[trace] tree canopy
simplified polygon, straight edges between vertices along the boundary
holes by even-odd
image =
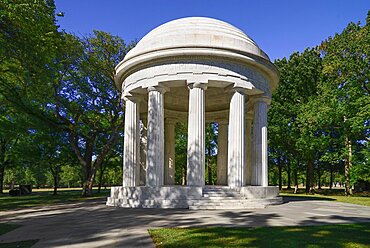
[[[126,42],[120,37],[98,30],[85,37],[78,37],[59,28],[53,0],[2,0],[0,4],[0,193],[4,184],[25,183],[54,186],[56,194],[59,185],[82,186],[82,196],[91,196],[93,184],[98,181],[99,187],[106,183],[119,185],[122,178],[123,110],[120,92],[114,81],[115,67],[136,42]],[[370,182],[370,53],[370,11],[365,24],[351,23],[340,33],[328,38],[316,46],[275,61],[281,76],[280,84],[274,93],[269,114],[269,136],[270,184],[288,185],[304,184],[308,192],[324,184],[331,186],[337,182],[345,183],[345,194],[351,194],[352,186],[361,181]],[[208,123],[206,129],[206,183],[213,184],[217,181],[217,123]],[[187,126],[178,122],[176,126],[176,184],[186,184]]]

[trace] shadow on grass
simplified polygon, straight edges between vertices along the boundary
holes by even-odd
[[[29,248],[31,247],[39,241],[40,240],[28,240],[26,241],[21,241],[9,243],[0,243],[0,248]]]
[[[0,210],[12,210],[22,208],[37,206],[49,204],[66,203],[81,201],[92,199],[97,199],[105,197],[109,195],[109,190],[104,190],[100,193],[94,192],[93,197],[87,198],[81,198],[81,190],[64,190],[57,193],[59,194],[53,196],[53,192],[48,191],[42,192],[34,192],[30,195],[16,196],[10,196],[6,194],[0,194]]]
[[[283,194],[283,201],[284,203],[300,201],[315,201],[319,200],[328,201],[336,201],[336,199],[326,197],[314,196],[306,196],[302,195],[292,196],[284,196]]]
[[[20,241],[8,243],[0,243],[0,248],[27,248],[31,247],[38,242],[37,238],[36,240],[32,240]],[[20,225],[12,224],[0,223],[0,236],[11,231],[20,227],[22,226]]]

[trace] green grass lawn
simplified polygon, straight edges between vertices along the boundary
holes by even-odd
[[[186,247],[205,247],[209,248],[222,247],[271,247],[275,248],[284,247],[310,247],[314,248],[325,247],[340,247],[344,248],[365,247],[370,247],[370,223],[359,223],[355,224],[345,224],[335,225],[313,226],[289,227],[271,227],[241,228],[212,227],[200,228],[170,228],[154,229],[148,230],[157,247],[169,248]]]
[[[294,194],[294,190],[288,190],[284,189],[280,192],[280,196],[292,198],[304,198],[308,200],[312,199],[313,200],[326,200],[342,202],[355,204],[367,206],[370,206],[370,193],[368,192],[362,193],[358,193],[351,196],[344,196],[344,194],[343,190],[336,189],[330,190],[329,189],[317,190],[315,194],[305,194],[302,188],[296,194]]]
[[[52,191],[48,189],[42,190],[35,190],[32,194],[28,195],[18,196],[10,196],[7,194],[0,194],[0,211],[21,208],[51,204],[63,203],[70,202],[87,200],[92,199],[96,199],[108,196],[109,194],[109,190],[102,190],[101,193],[94,192],[93,197],[85,198],[81,198],[81,189],[61,190],[54,196]]]
[[[23,241],[8,243],[0,243],[0,248],[27,248],[32,247],[36,242],[37,244],[38,240],[26,240],[28,241]],[[17,228],[20,227],[19,225],[11,224],[0,223],[0,236]]]

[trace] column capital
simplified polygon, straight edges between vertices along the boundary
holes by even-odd
[[[229,92],[233,93],[237,92],[247,96],[247,92],[248,90],[249,89],[238,86],[231,85],[225,88],[225,92]]]
[[[198,88],[205,90],[207,90],[208,83],[200,82],[188,82],[187,85],[189,89]]]
[[[150,86],[147,88],[148,92],[155,91],[157,91],[163,94],[164,94],[164,93],[169,91],[169,88],[165,86],[161,85],[153,85],[155,86]]]
[[[141,94],[129,92],[125,92],[123,93],[122,94],[121,99],[125,101],[131,101],[137,103],[141,102],[143,100],[143,96]]]
[[[248,90],[248,89],[241,87],[233,87],[228,90],[233,93],[236,92],[238,92],[239,93],[247,96],[247,94],[246,94]]]

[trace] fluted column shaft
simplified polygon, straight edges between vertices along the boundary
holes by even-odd
[[[246,185],[251,185],[252,181],[251,182],[252,174],[252,138],[253,140],[252,133],[252,119],[251,117],[247,117],[246,120],[246,176],[245,174],[246,181]]]
[[[175,126],[176,122],[172,120],[167,120],[166,118],[165,125],[165,152],[164,156],[165,156],[164,178],[164,184],[167,185],[174,185],[175,183]]]
[[[227,167],[228,155],[227,157],[228,151],[228,125],[226,121],[221,121],[219,122],[218,123],[218,138],[217,159],[217,184],[220,185],[227,185],[227,176],[228,172]]]
[[[267,130],[267,102],[263,99],[256,99],[254,105],[254,111],[253,134],[253,154],[252,177],[252,185],[264,186],[268,186],[268,163]]]
[[[147,170],[146,185],[151,187],[162,186],[164,181],[164,138],[164,98],[165,88],[158,86],[148,88],[149,93],[148,102],[148,114],[147,147]]]
[[[205,92],[206,86],[203,84],[190,84],[189,87],[190,90],[189,95],[188,139],[187,162],[187,184],[191,186],[203,186],[205,183],[204,179],[205,171]]]
[[[235,89],[230,102],[229,125],[229,133],[228,156],[228,185],[232,187],[240,187],[244,186],[245,182],[245,97],[244,93],[242,89]]]
[[[140,136],[139,125],[139,102],[132,95],[128,95],[124,97],[125,103],[125,115],[124,138],[123,173],[123,187],[129,187],[138,186],[140,178],[139,179],[140,145],[139,140]]]

